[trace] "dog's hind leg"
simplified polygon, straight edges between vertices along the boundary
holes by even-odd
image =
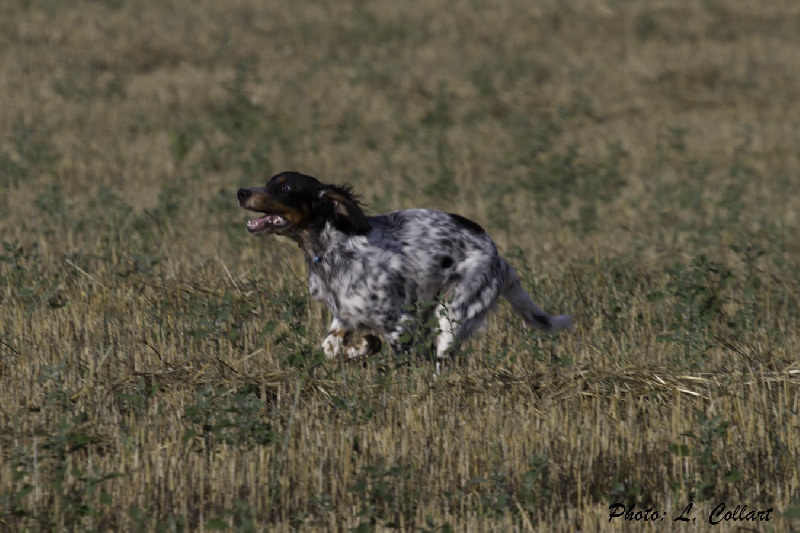
[[[474,265],[466,264],[466,268],[460,269],[461,279],[445,293],[445,299],[437,308],[435,312],[438,318],[439,331],[436,341],[436,353],[439,360],[447,358],[461,343],[484,325],[486,317],[493,307],[499,296],[502,289],[502,279],[483,263],[476,261]],[[437,361],[437,370],[440,365]]]

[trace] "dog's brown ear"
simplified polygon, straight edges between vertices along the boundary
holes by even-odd
[[[347,233],[366,234],[371,230],[371,226],[362,208],[360,201],[349,186],[339,186],[331,185],[323,187],[318,193],[318,200],[324,204],[331,212],[334,225],[336,228]]]

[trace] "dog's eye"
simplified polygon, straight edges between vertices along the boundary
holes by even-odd
[[[291,192],[291,186],[287,184],[284,184],[280,186],[279,191],[282,193],[287,193]]]

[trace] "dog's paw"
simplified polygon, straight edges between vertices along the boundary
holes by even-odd
[[[380,352],[382,345],[381,339],[377,336],[368,334],[364,336],[359,345],[347,347],[346,352],[349,359],[364,357],[370,356]]]
[[[343,336],[339,335],[338,332],[333,332],[325,337],[321,346],[326,359],[330,360],[334,360],[339,358],[343,350],[344,340]]]

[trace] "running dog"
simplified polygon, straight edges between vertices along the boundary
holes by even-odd
[[[282,235],[294,240],[303,251],[309,271],[308,285],[312,298],[327,304],[334,318],[321,347],[328,359],[361,357],[377,353],[381,347],[381,339],[368,333],[357,346],[350,343],[352,332],[366,329],[380,334],[397,354],[409,351],[420,325],[434,324],[435,350],[438,359],[446,358],[456,347],[479,328],[501,295],[529,327],[552,333],[572,327],[569,315],[551,316],[537,306],[523,288],[514,270],[499,254],[494,242],[480,225],[460,215],[424,209],[410,209],[374,216],[366,216],[359,200],[350,187],[324,184],[312,177],[295,172],[283,172],[272,177],[264,187],[240,188],[237,193],[239,207],[262,214],[246,223],[248,231],[255,235]]]

